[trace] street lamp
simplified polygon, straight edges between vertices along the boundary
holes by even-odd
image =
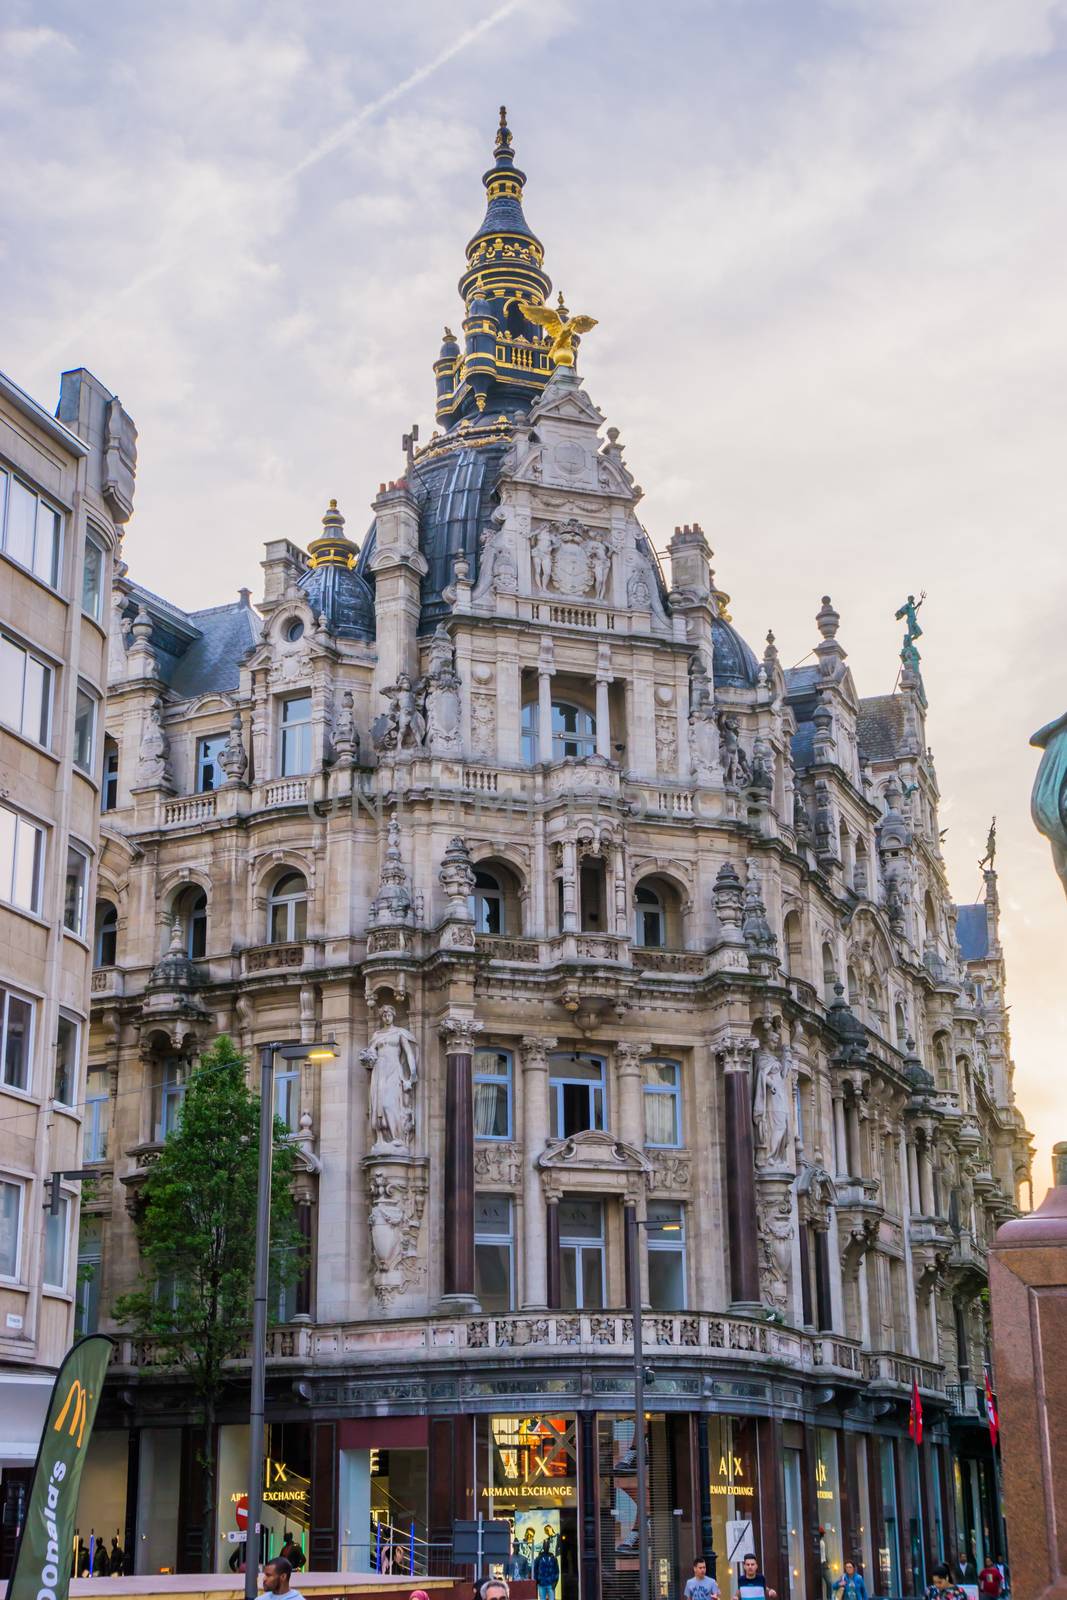
[[[646,1378],[643,1357],[641,1280],[639,1244],[639,1228],[654,1229],[659,1232],[681,1232],[681,1223],[637,1220],[635,1204],[627,1204],[625,1208],[627,1260],[629,1273],[634,1360],[635,1456],[639,1570],[637,1600],[648,1600],[649,1568],[647,1500],[647,1470],[645,1440],[645,1413],[644,1390]]]
[[[274,1062],[277,1054],[284,1060],[326,1061],[339,1055],[335,1041],[298,1043],[274,1041],[260,1046],[261,1103],[254,1288],[252,1355],[250,1379],[250,1425],[245,1580],[245,1600],[257,1600],[264,1471],[266,1337],[274,1110]]]

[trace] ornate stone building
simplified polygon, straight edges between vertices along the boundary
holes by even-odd
[[[267,545],[262,596],[187,614],[124,576],[115,584],[108,731],[115,762],[98,899],[92,1064],[111,1080],[111,1136],[95,1204],[103,1225],[101,1314],[136,1278],[135,1198],[146,1161],[175,1122],[196,1057],[224,1030],[250,1055],[263,1040],[335,1038],[339,1059],[283,1074],[277,1100],[297,1148],[307,1266],[270,1339],[270,1456],[300,1488],[275,1501],[275,1529],[298,1527],[315,1566],[366,1565],[372,1516],[413,1531],[420,1564],[448,1542],[453,1518],[489,1513],[514,1523],[514,1574],[547,1532],[560,1556],[565,1600],[635,1591],[632,1338],[623,1244],[628,1208],[640,1225],[654,1574],[673,1587],[697,1550],[713,1550],[728,1594],[735,1551],[750,1537],[777,1592],[819,1600],[822,1568],[859,1558],[880,1593],[914,1593],[918,1564],[955,1543],[998,1541],[989,1456],[975,1419],[983,1359],[986,1242],[1028,1177],[1028,1136],[1014,1105],[992,872],[981,952],[961,945],[939,845],[937,789],[911,603],[898,689],[869,699],[857,694],[829,597],[815,616],[814,665],[784,671],[770,634],[759,657],[734,629],[699,525],[675,529],[663,567],[636,513],[642,493],[572,362],[584,320],[544,310],[550,287],[502,118],[482,223],[467,247],[461,337],[447,330],[436,367],[438,429],[379,490],[361,546],[332,501],[315,539]],[[87,1479],[87,1521],[124,1526],[142,1568],[193,1564],[199,1536],[196,1452],[180,1386],[125,1340]],[[220,1565],[242,1483],[242,1377],[237,1370],[227,1422],[218,1431]],[[913,1379],[925,1406],[926,1438],[917,1464],[906,1430]]]

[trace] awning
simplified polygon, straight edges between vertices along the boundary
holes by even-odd
[[[0,1466],[32,1466],[35,1461],[55,1378],[55,1373],[5,1372],[0,1369]]]

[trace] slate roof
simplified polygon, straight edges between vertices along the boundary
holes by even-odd
[[[957,937],[965,961],[979,961],[987,958],[989,953],[987,912],[984,902],[972,905],[958,906],[956,927]]]
[[[858,744],[861,758],[868,761],[887,761],[897,758],[905,730],[903,697],[896,695],[883,695],[860,699],[857,723]]]
[[[189,613],[141,586],[132,586],[125,612],[132,619],[142,603],[153,618],[152,648],[159,664],[161,676],[176,696],[188,699],[210,691],[230,692],[239,686],[240,662],[249,649],[260,640],[261,623],[258,614],[242,600]]]

